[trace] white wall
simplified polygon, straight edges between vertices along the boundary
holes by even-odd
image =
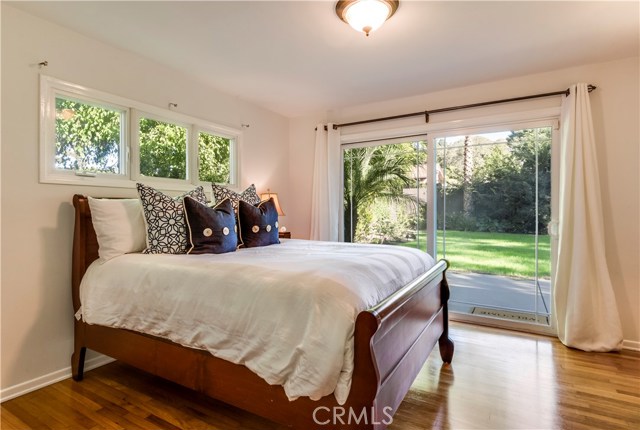
[[[289,223],[298,237],[309,238],[314,144],[313,128],[317,122],[329,121],[339,123],[493,100],[563,90],[577,82],[591,83],[599,88],[590,95],[598,146],[599,168],[603,199],[606,237],[605,250],[623,325],[624,337],[628,346],[640,347],[640,247],[639,188],[640,184],[639,121],[640,116],[639,59],[635,57],[613,62],[589,65],[433,93],[346,108],[309,117],[292,119],[289,126],[290,140],[291,174],[296,180],[291,196],[297,203],[291,216],[297,221]],[[459,118],[547,106],[560,106],[561,97],[532,102],[518,103],[432,116],[431,121],[435,122]],[[401,122],[407,125],[417,124],[425,120],[419,117]],[[397,127],[399,122],[384,122],[372,127]],[[354,128],[344,128],[342,133],[351,133]]]
[[[286,210],[293,201],[289,196],[288,119],[206,87],[173,70],[122,50],[117,49],[27,14],[2,2],[2,110],[2,149],[1,162],[2,228],[1,379],[2,397],[47,379],[48,375],[67,376],[73,342],[73,312],[71,300],[71,246],[73,222],[72,195],[78,193],[100,196],[135,196],[135,190],[42,184],[38,183],[39,111],[39,61],[47,60],[50,64],[41,72],[54,77],[163,108],[170,102],[178,103],[180,112],[227,126],[239,128],[241,123],[251,124],[244,131],[244,141],[240,158],[240,183],[244,188],[254,181],[259,191],[269,188],[280,193],[280,199]]]

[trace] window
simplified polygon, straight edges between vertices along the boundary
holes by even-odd
[[[120,108],[84,102],[60,95],[55,98],[55,169],[110,174],[123,174],[123,166],[121,162],[124,140],[122,135],[123,125],[125,121],[126,110]]]
[[[231,157],[234,152],[233,143],[233,139],[201,130],[198,134],[198,179],[203,182],[219,183],[221,184],[230,183],[230,178],[234,177],[232,167],[234,164]]]
[[[237,150],[241,131],[210,123],[165,109],[158,108],[51,78],[41,76],[41,138],[40,182],[63,183],[99,186],[134,187],[136,182],[141,180],[168,189],[183,190],[199,183],[211,182],[234,185],[237,177]]]
[[[176,124],[143,117],[138,122],[140,153],[140,174],[144,176],[177,179],[187,179],[187,128]]]

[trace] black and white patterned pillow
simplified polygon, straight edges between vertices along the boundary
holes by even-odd
[[[234,210],[238,211],[238,201],[241,200],[253,205],[257,205],[261,201],[254,184],[252,184],[242,192],[238,193],[223,186],[212,184],[213,196],[216,203],[222,202],[227,197],[231,202]]]
[[[202,203],[206,203],[206,197],[202,185],[178,197],[173,198],[151,187],[138,183],[137,188],[142,204],[147,234],[147,246],[143,253],[150,254],[185,254],[187,249],[187,230],[184,216],[183,197],[188,196]]]

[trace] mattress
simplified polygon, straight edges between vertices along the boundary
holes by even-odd
[[[435,261],[425,252],[407,247],[296,240],[291,239],[278,245],[240,250],[227,254],[183,255],[126,254],[107,261],[98,259],[88,268],[80,287],[81,307],[76,316],[87,323],[132,330],[164,338],[188,347],[206,350],[215,356],[245,366],[271,384],[282,385],[290,401],[304,395],[315,400],[333,393],[340,404],[345,404],[350,389],[353,366],[355,320],[358,313],[373,306],[433,266]]]

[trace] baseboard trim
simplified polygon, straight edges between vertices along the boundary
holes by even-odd
[[[20,396],[47,386],[71,377],[71,366],[65,368],[19,384],[0,390],[0,403]],[[84,369],[89,370],[105,365],[116,360],[105,355],[101,355],[87,360],[86,359]]]
[[[640,351],[640,341],[623,340],[623,343],[622,348],[626,350],[639,351]]]

